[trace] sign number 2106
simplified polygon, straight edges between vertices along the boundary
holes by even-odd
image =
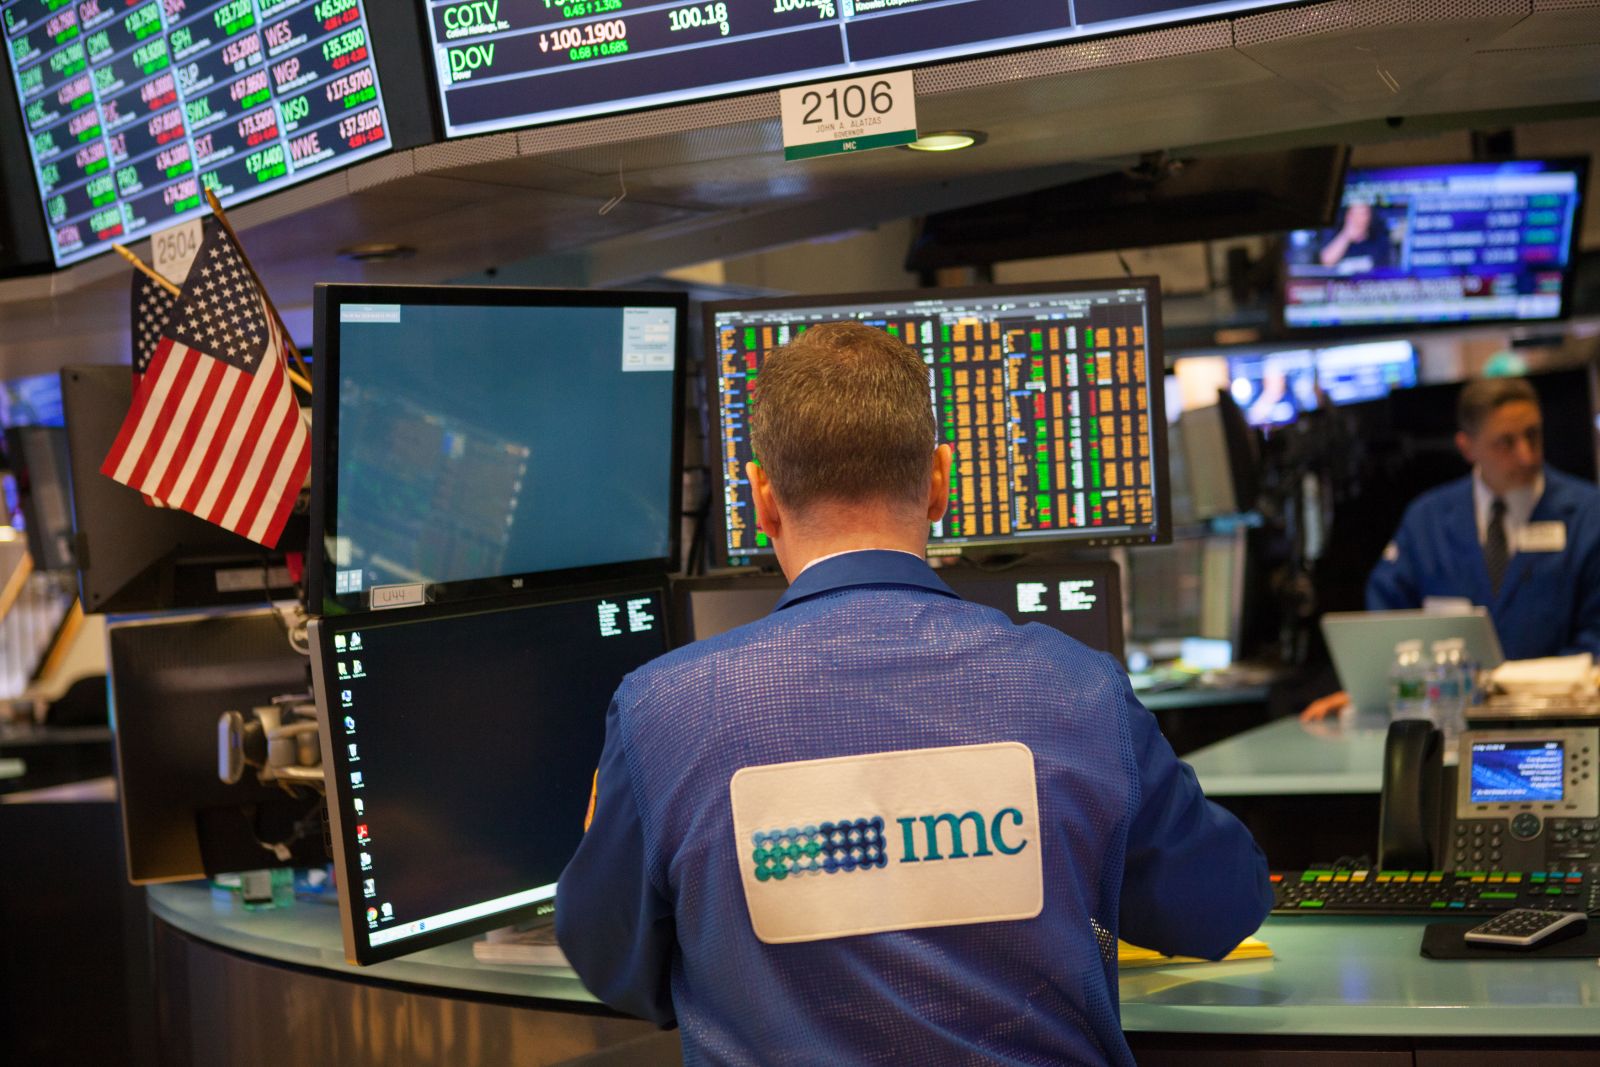
[[[802,105],[806,108],[802,121],[806,124],[819,124],[826,121],[838,121],[842,118],[861,118],[870,111],[881,116],[893,109],[894,103],[890,82],[884,80],[873,82],[869,89],[859,84],[848,85],[842,91],[836,87],[824,93],[809,89],[802,94]]]

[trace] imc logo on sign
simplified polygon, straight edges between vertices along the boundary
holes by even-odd
[[[758,881],[782,881],[792,876],[825,874],[882,868],[887,862],[884,834],[885,821],[880,817],[826,821],[820,824],[758,832],[753,835],[755,875]]]
[[[758,832],[752,835],[754,874],[758,882],[783,881],[791,877],[883,869],[891,860],[883,816],[876,816]],[[900,829],[900,853],[892,858],[898,863],[913,863],[1018,854],[1029,842],[1015,832],[1025,821],[1021,810],[1007,806],[988,819],[978,811],[898,817],[894,820]]]

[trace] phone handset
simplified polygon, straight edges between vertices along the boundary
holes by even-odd
[[[1384,754],[1377,863],[1380,870],[1428,870],[1437,867],[1438,844],[1436,836],[1440,810],[1442,743],[1440,732],[1427,720],[1401,720],[1390,724]]]

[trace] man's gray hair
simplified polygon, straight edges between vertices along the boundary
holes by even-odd
[[[1539,406],[1538,396],[1530,384],[1522,378],[1483,378],[1471,381],[1461,390],[1457,405],[1457,424],[1459,429],[1470,436],[1475,435],[1492,413],[1502,405],[1513,402],[1527,402]]]
[[[913,349],[885,332],[852,320],[814,325],[768,355],[758,374],[750,415],[751,447],[782,504],[800,511],[817,502],[881,501],[912,504],[926,501],[936,433],[925,363]]]

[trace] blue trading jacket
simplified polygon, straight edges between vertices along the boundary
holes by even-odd
[[[1524,659],[1588,651],[1600,656],[1600,488],[1546,467],[1544,492],[1531,514],[1529,523],[1560,522],[1565,526],[1565,550],[1557,552],[1518,551],[1511,559],[1497,597],[1492,592],[1476,527],[1471,476],[1429,490],[1409,506],[1390,547],[1368,578],[1366,596],[1368,610],[1419,608],[1428,596],[1465,597],[1489,610],[1507,659]]]
[[[1040,624],[1019,627],[995,610],[961,601],[921,560],[902,553],[866,550],[821,562],[801,575],[768,618],[670,653],[628,676],[610,706],[592,825],[558,885],[557,933],[572,966],[594,994],[617,1009],[681,1028],[686,1063],[1133,1064],[1120,1028],[1115,937],[1174,954],[1220,957],[1257,928],[1272,903],[1265,861],[1245,828],[1203,796],[1189,767],[1179,762],[1114,660]],[[755,937],[740,880],[742,852],[731,822],[730,779],[740,768],[792,761],[1004,741],[1031,748],[1037,780],[1044,905],[1037,918],[877,933],[790,944],[766,944]]]

